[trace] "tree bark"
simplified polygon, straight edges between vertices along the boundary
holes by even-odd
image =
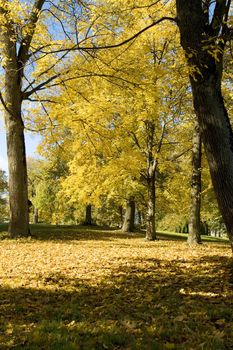
[[[9,179],[9,193],[10,215],[9,232],[11,237],[22,236],[29,236],[29,219],[28,198],[27,177],[26,162],[25,149],[23,129],[23,123],[16,121],[12,121],[10,117],[5,112],[5,118],[7,133],[7,153],[8,157]]]
[[[191,204],[190,211],[189,226],[189,230],[187,242],[191,245],[193,244],[197,244],[201,243],[201,234],[200,236],[201,228],[200,212],[201,206],[201,159],[202,155],[201,148],[201,141],[200,130],[197,118],[195,118],[194,123],[193,139],[192,162],[192,171],[191,194]]]
[[[227,0],[217,0],[215,9],[212,18],[208,18],[200,0],[176,0],[177,14],[177,18],[181,36],[181,45],[185,51],[189,66],[195,70],[190,76],[190,80],[192,88],[194,108],[200,125],[201,134],[207,157],[214,189],[220,210],[226,227],[232,250],[233,252],[233,134],[226,108],[225,107],[221,89],[222,71],[223,62],[224,42],[215,40],[224,34],[225,28],[224,20],[228,17],[226,11],[229,9]],[[207,52],[206,46],[213,52]],[[216,52],[218,57],[213,57]]]
[[[123,225],[122,228],[122,232],[132,232],[134,231],[135,213],[135,202],[133,197],[130,197],[126,202],[126,208]]]

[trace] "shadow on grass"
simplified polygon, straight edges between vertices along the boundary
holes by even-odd
[[[36,240],[49,241],[66,241],[75,240],[80,241],[87,240],[95,240],[99,241],[104,240],[114,241],[120,238],[125,239],[145,238],[145,231],[141,230],[136,231],[131,233],[123,233],[119,230],[107,227],[96,226],[68,225],[59,225],[37,224],[30,224],[31,238]],[[159,240],[178,241],[186,241],[188,236],[184,234],[164,232],[157,232],[157,237]],[[225,244],[227,249],[229,249],[229,241],[217,238],[207,236],[203,236],[202,239],[203,242],[220,243]],[[7,232],[8,228],[8,224],[0,224],[0,239],[10,238]]]
[[[233,339],[232,324],[233,320],[231,292],[232,286],[232,261],[224,257],[216,256],[193,260],[194,266],[200,266],[195,272],[188,269],[182,261],[174,261],[170,262],[157,259],[147,259],[138,268],[138,260],[134,259],[131,266],[120,266],[107,278],[97,285],[90,285],[85,281],[59,274],[51,274],[40,279],[40,289],[20,288],[15,289],[1,288],[0,327],[0,349],[73,349],[79,350],[128,349],[142,350],[163,349],[232,349]]]
[[[144,234],[141,232],[123,233],[119,230],[114,229],[107,227],[96,226],[68,225],[63,225],[31,224],[30,227],[31,234],[31,238],[36,240],[51,241],[56,241],[60,240],[64,241],[77,240],[114,240],[120,238],[125,239],[123,238],[132,239],[130,238],[144,237]],[[5,238],[9,238],[9,235],[7,234],[8,224],[0,224],[0,237]]]

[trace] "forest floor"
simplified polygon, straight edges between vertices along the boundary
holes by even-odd
[[[104,230],[100,228],[46,226],[40,225],[32,228],[33,237],[29,239],[8,239],[4,233],[0,233],[0,319],[0,349],[20,349],[37,350],[42,349],[61,350],[85,350],[130,349],[134,350],[193,349],[213,350],[232,349],[233,339],[233,263],[229,243],[212,240],[191,250],[181,235],[163,234],[158,236],[160,240],[153,242],[145,241],[142,234],[123,234],[118,231]]]

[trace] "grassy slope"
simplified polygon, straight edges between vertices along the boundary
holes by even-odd
[[[79,350],[118,349],[146,350],[159,349],[230,349],[233,342],[232,290],[233,282],[233,271],[231,253],[227,243],[206,242],[192,251],[179,234],[162,233],[158,242],[146,242],[141,234],[126,235],[115,231],[109,231],[98,228],[76,227],[61,227],[40,225],[32,228],[33,239],[15,240],[5,239],[0,242],[0,277],[1,281],[0,298],[0,349],[75,349]]]

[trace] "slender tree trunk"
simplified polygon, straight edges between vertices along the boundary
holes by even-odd
[[[123,214],[123,208],[121,204],[118,208],[119,210],[120,219],[120,223],[119,227],[122,228],[124,219]]]
[[[223,41],[214,41],[225,32],[224,20],[227,15],[228,6],[229,2],[226,0],[216,1],[216,6],[212,15],[212,19],[207,16],[201,0],[176,0],[177,14],[177,18],[181,36],[181,45],[185,51],[189,66],[193,67],[195,71],[190,77],[192,88],[194,107],[199,123],[204,146],[207,157],[214,189],[220,210],[226,226],[229,239],[233,251],[233,134],[229,119],[222,95],[221,88],[224,45]],[[218,59],[215,59],[205,48],[209,45],[208,50],[218,50]]]
[[[200,236],[201,228],[200,212],[201,206],[201,159],[202,155],[201,146],[201,139],[200,130],[197,118],[195,118],[194,123],[193,139],[192,162],[192,171],[191,194],[191,203],[189,223],[189,231],[187,243],[192,244],[197,244],[201,243],[201,234]]]
[[[38,208],[34,207],[34,224],[38,224],[39,221]]]
[[[122,232],[132,232],[134,231],[135,213],[135,202],[133,197],[130,197],[126,202],[126,208],[124,220],[122,228]]]
[[[156,239],[156,235],[155,216],[155,198],[156,200],[155,191],[155,176],[151,176],[153,177],[148,178],[147,182],[148,198],[147,208],[146,221],[146,239],[150,241],[154,240]]]
[[[142,215],[141,211],[138,211],[138,222],[140,229],[142,225]]]
[[[84,225],[92,225],[92,207],[90,204],[86,206],[86,210],[85,219]]]
[[[146,225],[146,239],[150,241],[155,240],[156,238],[155,212],[156,189],[155,185],[156,179],[157,164],[158,165],[155,155],[156,152],[157,156],[160,151],[163,138],[164,129],[163,129],[160,140],[157,141],[158,145],[156,150],[154,149],[155,137],[155,126],[154,122],[150,120],[146,120],[145,123],[146,134],[147,154],[147,179],[146,177],[147,184],[148,202],[147,202]]]

